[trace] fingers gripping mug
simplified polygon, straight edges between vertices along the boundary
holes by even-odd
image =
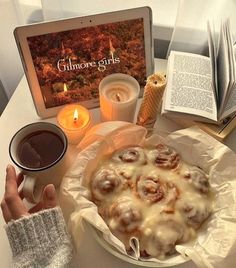
[[[64,133],[60,128],[53,124],[45,122],[38,122],[27,125],[22,128],[13,136],[9,146],[9,153],[12,160],[20,169],[25,176],[24,183],[22,188],[25,198],[31,202],[36,203],[40,201],[44,186],[50,183],[54,183],[55,187],[59,186],[62,178],[66,172],[67,164],[67,160],[66,153],[68,144],[67,139]]]

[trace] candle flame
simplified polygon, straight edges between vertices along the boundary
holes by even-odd
[[[74,121],[75,123],[78,119],[78,112],[77,107],[74,112]]]
[[[68,91],[67,86],[64,82],[64,92],[67,92]]]
[[[64,56],[65,54],[65,49],[63,41],[61,44],[61,55]]]
[[[110,49],[110,53],[113,57],[113,53],[115,52],[115,48],[114,48],[110,37],[109,40],[109,45]]]

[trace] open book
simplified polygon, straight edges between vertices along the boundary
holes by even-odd
[[[225,119],[233,116],[236,112],[236,68],[232,35],[230,29],[230,23],[227,19],[221,26],[218,41],[215,33],[211,31],[209,23],[208,24],[208,35],[209,57],[188,53],[172,51],[168,59],[167,74],[167,86],[163,97],[162,114],[173,117],[174,116],[180,117],[197,121],[207,122],[219,124]]]

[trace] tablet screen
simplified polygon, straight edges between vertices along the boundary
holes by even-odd
[[[130,75],[137,79],[141,87],[145,85],[146,73],[145,47],[144,36],[144,22],[142,18],[134,19],[76,29],[28,37],[27,40],[45,106],[47,109],[69,103],[80,102],[84,102],[99,98],[98,85],[102,78],[112,73],[125,73]]]

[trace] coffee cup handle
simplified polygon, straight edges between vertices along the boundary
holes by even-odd
[[[37,190],[36,187],[36,182],[37,178],[36,177],[32,177],[27,175],[25,175],[23,186],[22,188],[24,197],[29,201],[32,203],[38,203],[41,199],[41,197],[43,189],[43,185],[38,186],[37,184]]]

